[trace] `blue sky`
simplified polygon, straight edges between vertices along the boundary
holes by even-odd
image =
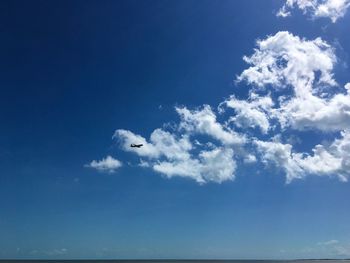
[[[310,1],[314,5],[303,7],[298,0],[289,6],[285,1],[218,1],[164,1],[2,1],[0,11],[1,46],[0,111],[1,123],[0,144],[0,258],[289,258],[350,257],[350,211],[347,204],[350,197],[349,174],[350,125],[349,112],[349,49],[350,45],[348,1],[336,9],[331,1]],[[145,142],[142,148],[133,150],[127,146],[135,140]]]

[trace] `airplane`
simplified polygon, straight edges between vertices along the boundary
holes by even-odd
[[[130,147],[134,148],[136,148],[134,147],[139,148],[143,146],[143,144],[131,144]]]

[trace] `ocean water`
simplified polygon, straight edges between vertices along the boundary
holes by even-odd
[[[53,263],[67,263],[71,262],[78,263],[202,263],[200,262],[207,263],[350,263],[350,258],[349,260],[339,259],[340,260],[334,259],[311,259],[303,260],[305,259],[299,260],[34,260],[0,260],[0,262],[19,263],[37,263],[35,262],[42,263],[46,262]]]

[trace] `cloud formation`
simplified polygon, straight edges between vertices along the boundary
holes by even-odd
[[[335,81],[333,72],[337,61],[334,48],[321,38],[310,40],[301,38],[286,31],[282,31],[257,41],[256,47],[251,55],[242,57],[248,66],[237,78],[237,83],[246,83],[250,94],[244,99],[232,95],[219,104],[217,110],[206,104],[195,109],[189,109],[184,106],[175,108],[180,120],[171,128],[157,128],[150,135],[148,139],[125,129],[117,129],[112,137],[118,141],[123,150],[141,157],[139,167],[150,168],[168,178],[176,176],[190,178],[201,184],[208,182],[220,183],[229,180],[234,180],[239,165],[259,165],[276,167],[284,171],[287,183],[310,175],[336,177],[343,181],[347,181],[350,175],[350,112],[350,83],[342,87]],[[331,142],[324,144],[321,140],[308,152],[297,152],[294,145],[301,142],[305,132],[323,132]],[[94,161],[88,166],[103,170],[109,170],[106,159],[99,162]],[[143,144],[142,148],[130,148],[131,143]],[[113,170],[119,167],[117,161]],[[287,133],[293,135],[288,138]]]
[[[210,136],[215,139],[224,144],[233,145],[241,144],[245,142],[246,138],[244,136],[240,135],[233,130],[229,128],[224,126],[217,122],[215,114],[209,105],[204,105],[202,109],[198,110],[189,110],[185,107],[181,108],[176,107],[176,112],[180,115],[181,119],[180,128],[184,129],[187,132],[192,133],[196,133]]]
[[[188,177],[193,179],[202,184],[210,181],[220,183],[224,181],[231,180],[235,179],[234,172],[236,168],[236,163],[233,158],[233,150],[226,148],[214,148],[216,149],[205,151],[200,151],[200,153],[194,157],[186,159],[174,160],[161,161],[153,164],[153,169],[158,172],[165,175],[169,178],[175,176]]]
[[[350,5],[350,0],[286,0],[285,4],[282,7],[278,12],[276,16],[283,17],[287,17],[291,15],[291,10],[295,8],[299,8],[303,13],[309,15],[314,19],[323,17],[328,18],[334,23],[340,18],[344,16],[346,12]]]
[[[261,160],[266,164],[274,164],[275,166],[284,170],[286,174],[286,182],[289,183],[295,179],[301,179],[308,175],[327,176],[335,176],[339,178],[339,180],[346,182],[350,174],[350,132],[342,132],[342,137],[334,140],[334,142],[328,147],[318,144],[312,149],[312,153],[300,153],[292,151],[292,145],[283,143],[276,141],[260,141],[258,140],[254,141],[261,156]]]
[[[101,172],[113,173],[119,168],[122,166],[122,163],[118,160],[110,156],[108,156],[99,161],[94,160],[90,163],[84,166],[86,167],[93,168]]]
[[[224,102],[220,104],[219,108],[221,112],[224,112],[224,107],[230,108],[235,111],[235,115],[229,118],[229,123],[231,123],[237,127],[242,128],[259,128],[262,133],[266,134],[270,128],[270,124],[269,120],[270,118],[267,113],[270,112],[274,104],[272,100],[269,96],[263,97],[259,97],[256,93],[251,93],[250,96],[249,101],[236,99],[235,96],[232,96]]]
[[[215,115],[210,110],[209,115],[201,114],[197,121],[205,123],[202,128],[192,125],[189,119],[180,122],[179,126],[179,130],[186,130],[181,134],[177,135],[161,129],[154,130],[150,136],[149,142],[141,136],[125,130],[116,130],[113,138],[119,140],[122,148],[126,151],[130,151],[135,153],[141,157],[146,157],[148,161],[142,160],[139,166],[146,167],[152,167],[153,170],[169,178],[176,176],[191,178],[200,183],[204,183],[209,181],[220,182],[234,179],[234,172],[236,168],[236,164],[233,158],[233,150],[227,147],[211,145],[204,145],[198,142],[194,145],[190,138],[192,133],[196,131],[211,136],[215,139],[220,139],[224,142],[236,142],[233,135],[226,131],[217,123],[213,119]],[[130,144],[136,141],[138,143],[143,143],[143,147],[136,149],[130,147]],[[207,116],[209,120],[208,123],[202,120],[203,116]]]
[[[330,134],[339,134],[341,138],[335,138],[329,147],[318,144],[312,149],[312,153],[295,153],[291,144],[273,140],[265,141],[254,139],[254,143],[264,163],[271,163],[285,171],[288,183],[297,178],[302,178],[309,174],[330,176],[335,175],[345,182],[349,176],[349,157],[345,149],[349,148],[350,107],[349,84],[346,84],[340,93],[335,93],[335,89],[338,85],[333,77],[333,69],[337,61],[333,48],[319,37],[314,40],[301,39],[288,32],[279,32],[257,42],[257,47],[252,56],[243,58],[251,66],[238,77],[238,81],[244,81],[253,86],[252,90],[257,92],[266,91],[274,93],[276,98],[274,103],[269,103],[270,107],[265,107],[262,116],[271,121],[275,120],[280,129],[274,128],[275,133],[294,130],[299,131],[309,130],[326,132]],[[255,93],[253,99],[249,98],[245,104],[252,105],[244,108],[248,109],[256,104],[256,100],[270,99],[270,95],[259,97]]]
[[[243,57],[244,61],[251,65],[248,69],[244,70],[240,76],[238,76],[238,81],[246,80],[248,84],[262,88],[270,85],[277,90],[293,87],[296,96],[303,97],[310,93],[315,83],[317,86],[324,85],[336,85],[332,72],[336,59],[333,48],[326,42],[319,38],[312,40],[302,39],[286,31],[281,31],[272,36],[269,36],[265,39],[257,41],[257,47],[252,55]],[[319,78],[315,79],[318,72]]]
[[[245,81],[250,85],[255,85],[259,90],[272,88],[276,92],[282,91],[291,92],[292,94],[288,96],[280,96],[277,102],[279,107],[272,109],[272,103],[268,104],[268,108],[265,107],[265,112],[257,112],[254,116],[248,116],[250,121],[257,119],[265,132],[268,128],[267,121],[266,110],[270,110],[268,115],[277,119],[282,128],[291,127],[298,130],[312,129],[316,129],[327,132],[332,131],[338,131],[350,128],[350,84],[346,84],[342,92],[334,95],[334,88],[338,85],[333,77],[333,69],[337,61],[333,48],[319,37],[314,40],[305,40],[291,34],[291,33],[283,31],[258,42],[254,53],[249,57],[245,56],[244,60],[252,66],[245,70],[238,77],[238,81]],[[248,104],[244,102],[246,112],[251,107],[256,107],[257,95]],[[261,115],[258,119],[257,113]],[[260,101],[264,98],[258,98]],[[265,100],[270,98],[264,97]]]

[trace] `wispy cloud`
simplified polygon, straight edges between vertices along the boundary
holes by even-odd
[[[68,253],[68,249],[64,248],[59,248],[61,249],[42,250],[33,250],[28,253],[32,256],[53,256],[53,257],[66,255]]]
[[[327,246],[337,244],[340,242],[337,240],[333,239],[331,240],[322,242],[318,242],[317,245],[322,246]]]
[[[320,250],[329,254],[332,256],[343,257],[349,257],[350,255],[350,244],[345,244],[337,240],[334,239],[326,241],[316,243],[321,248],[315,248],[316,252],[318,250]]]

